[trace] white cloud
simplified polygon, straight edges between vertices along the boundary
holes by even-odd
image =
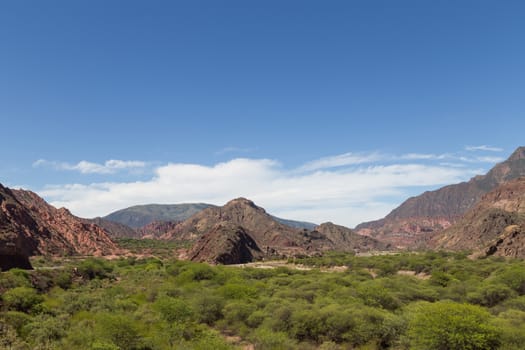
[[[90,162],[84,160],[74,164],[63,162],[48,161],[44,159],[39,159],[33,163],[33,167],[51,167],[57,170],[62,170],[77,171],[83,174],[112,174],[118,171],[127,169],[128,170],[136,169],[145,167],[147,163],[140,161],[109,160],[102,164]]]
[[[503,150],[502,148],[485,145],[481,145],[479,146],[467,146],[466,145],[465,150],[470,151],[483,151],[498,152],[502,152]]]
[[[131,205],[153,203],[204,202],[221,205],[233,198],[243,196],[251,199],[274,215],[294,219],[318,222],[331,221],[352,227],[360,222],[382,217],[406,198],[410,188],[428,189],[465,180],[483,170],[466,167],[461,168],[442,165],[402,164],[378,165],[343,167],[372,161],[377,155],[369,157],[361,156],[361,161],[349,153],[344,157],[339,156],[325,158],[305,164],[299,169],[287,170],[278,162],[268,159],[235,159],[211,166],[175,163],[163,165],[157,168],[153,177],[146,181],[115,183],[72,184],[47,187],[39,193],[58,207],[65,206],[77,215],[85,217],[104,215]]]

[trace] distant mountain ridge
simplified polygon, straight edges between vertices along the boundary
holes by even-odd
[[[408,199],[384,218],[379,220],[363,223],[354,228],[358,233],[371,236],[399,247],[410,247],[415,243],[419,236],[446,229],[455,223],[487,193],[503,183],[525,175],[525,147],[518,147],[507,160],[496,165],[485,175],[476,176],[467,182],[446,186],[434,191],[429,191],[417,196]]]
[[[191,216],[209,207],[215,207],[214,205],[203,203],[184,203],[182,204],[154,204],[138,205],[122,209],[111,213],[103,217],[103,219],[119,223],[135,229],[138,228],[143,227],[153,222],[166,222],[171,221],[173,222],[185,220]]]
[[[181,204],[151,204],[134,206],[122,209],[109,214],[101,219],[125,225],[135,230],[139,233],[133,237],[129,236],[129,238],[138,238],[142,236],[150,236],[152,237],[159,236],[159,231],[162,227],[162,223],[166,223],[174,224],[185,220],[205,209],[210,208],[216,208],[216,205],[204,203],[185,203]],[[285,225],[295,228],[304,228],[312,230],[318,225],[308,222],[285,219],[274,216],[271,216],[277,221]],[[116,232],[115,237],[124,237]],[[129,231],[127,235],[133,235]]]

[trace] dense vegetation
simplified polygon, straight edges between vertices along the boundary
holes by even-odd
[[[256,349],[494,349],[522,349],[525,342],[525,270],[523,261],[506,261],[501,259],[469,260],[463,254],[429,253],[425,254],[403,254],[362,257],[340,254],[298,260],[304,269],[281,267],[270,269],[216,266],[180,261],[152,259],[124,259],[112,261],[93,259],[63,262],[61,267],[41,268],[34,271],[13,270],[0,274],[1,309],[0,316],[0,349],[90,349],[94,350],[125,349],[236,349],[252,343]],[[349,266],[345,269],[329,269],[335,266]],[[48,264],[37,260],[35,264]]]

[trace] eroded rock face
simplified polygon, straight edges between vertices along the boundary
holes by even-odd
[[[225,222],[216,225],[211,231],[201,237],[191,250],[189,255],[190,260],[202,262],[206,262],[216,264],[238,264],[247,263],[261,258],[263,253],[253,238],[240,226]]]
[[[92,223],[86,223],[81,219],[71,214],[68,209],[62,208],[58,209],[50,205],[36,194],[30,191],[20,190],[12,190],[13,193],[18,201],[26,207],[37,223],[40,229],[49,232],[48,236],[39,235],[35,237],[38,241],[38,250],[40,254],[63,255],[70,255],[74,254],[99,256],[104,255],[111,255],[116,253],[118,249],[108,236],[106,231],[100,227]]]
[[[27,210],[16,199],[10,189],[3,187],[0,183],[0,266],[1,270],[5,270],[16,267],[21,268],[31,268],[28,257],[37,251],[38,242],[34,238],[34,233],[38,232],[38,226]]]
[[[433,248],[459,250],[474,250],[477,256],[492,255],[515,257],[525,257],[525,177],[502,184],[482,197],[481,201],[452,226],[444,231],[431,235],[426,242],[426,246]]]
[[[174,230],[180,222],[166,221],[154,221],[140,228],[135,229],[139,237],[141,238],[152,239],[157,239],[165,234],[170,231]]]
[[[446,229],[461,219],[464,214],[478,203],[485,194],[502,184],[525,175],[525,147],[520,147],[505,161],[498,164],[485,175],[476,176],[469,181],[454,185],[447,186],[434,191],[429,191],[415,197],[410,198],[395,209],[383,219],[360,224],[354,229],[359,233],[373,237],[401,248],[412,247],[418,242],[425,241],[424,236]]]
[[[358,234],[346,227],[327,222],[320,225],[315,228],[315,231],[318,231],[331,241],[332,241],[339,250],[361,252],[361,251],[380,250],[385,250],[390,249],[388,245],[370,237]]]
[[[0,185],[0,265],[2,269],[6,269],[15,267],[30,268],[28,257],[34,255],[108,255],[120,252],[107,235],[106,231],[94,224],[85,222],[81,219],[74,216],[66,209],[57,209],[47,203],[33,192],[21,190],[12,190]]]

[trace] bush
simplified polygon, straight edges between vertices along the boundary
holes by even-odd
[[[446,301],[432,303],[421,303],[415,308],[417,309],[410,321],[408,330],[410,339],[411,349],[418,350],[438,349],[457,350],[492,350],[497,348],[499,344],[499,335],[497,329],[490,324],[490,314],[480,307],[474,305],[462,304]]]
[[[28,313],[32,311],[43,301],[43,297],[39,295],[35,289],[27,287],[16,287],[6,292],[2,295],[2,299],[6,308],[9,310],[13,310]]]
[[[257,330],[252,338],[254,344],[256,349],[265,350],[289,350],[295,348],[295,342],[288,337],[286,333],[280,332],[276,332],[263,328]]]
[[[113,271],[113,267],[106,261],[102,259],[88,258],[80,263],[77,269],[78,274],[79,274],[84,278],[89,280],[97,278],[100,279],[111,277],[111,272]]]
[[[168,297],[163,297],[158,299],[155,303],[155,307],[166,321],[171,323],[174,322],[186,322],[193,317],[193,311],[188,304],[184,301],[179,299]]]

